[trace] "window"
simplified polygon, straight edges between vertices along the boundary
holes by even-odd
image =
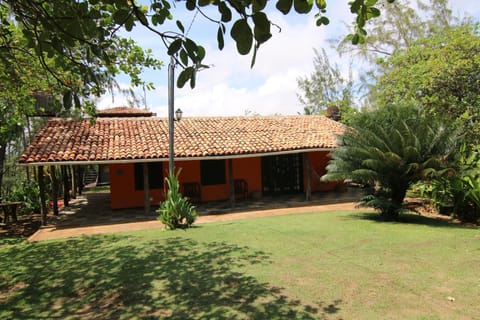
[[[201,170],[201,185],[213,185],[224,184],[226,183],[226,179],[225,160],[202,160],[200,164]]]
[[[163,166],[161,162],[156,162],[154,163],[148,163],[148,171],[149,189],[163,189]],[[135,190],[143,190],[143,185],[144,181],[143,176],[143,163],[135,163]]]

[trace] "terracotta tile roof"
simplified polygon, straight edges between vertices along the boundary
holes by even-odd
[[[107,109],[99,110],[97,112],[97,116],[100,117],[146,117],[155,116],[155,113],[152,112],[147,110],[135,108],[133,108],[125,106],[118,106],[120,107],[115,107]]]
[[[274,116],[270,117],[225,117],[185,118],[175,124],[175,158],[206,157],[213,156],[224,157],[265,153],[279,153],[301,150],[327,149],[336,147],[336,135],[342,133],[345,129],[344,125],[322,116]],[[93,124],[86,120],[51,119],[38,134],[19,160],[21,164],[53,162],[90,161],[103,162],[142,159],[168,159],[168,121],[163,118],[100,118]]]

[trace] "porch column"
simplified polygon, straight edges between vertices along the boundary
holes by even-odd
[[[52,192],[53,210],[53,214],[56,216],[58,216],[59,212],[58,207],[58,181],[56,173],[56,167],[52,165],[53,166],[50,166],[51,175],[52,187]]]
[[[231,159],[228,160],[229,173],[230,189],[230,196],[231,208],[234,208],[235,206],[235,188],[234,181],[233,164],[233,160]]]
[[[303,162],[305,170],[305,176],[306,192],[306,201],[311,201],[311,168],[310,161],[308,155],[308,153],[303,153]]]
[[[41,222],[44,227],[47,223],[47,215],[48,209],[46,205],[45,185],[44,180],[44,170],[43,166],[39,166],[38,169],[38,179],[40,195],[41,209]]]
[[[68,173],[67,166],[61,166],[61,169],[63,181],[63,190],[64,202],[64,206],[67,207],[69,206],[69,201],[70,199],[69,194],[69,190],[70,186],[68,180]]]
[[[144,163],[142,164],[143,174],[143,179],[144,199],[144,212],[146,215],[150,213],[150,199],[149,180],[148,163]]]
[[[72,179],[71,178],[72,187],[71,185],[72,195],[72,199],[76,199],[77,193],[77,170],[76,166],[73,165],[69,168],[71,168],[71,173]]]

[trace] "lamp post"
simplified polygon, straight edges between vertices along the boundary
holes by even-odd
[[[168,109],[169,141],[169,174],[174,174],[174,121],[180,121],[182,117],[183,113],[179,107],[174,114],[174,76],[175,60],[172,55],[170,61],[168,68]]]

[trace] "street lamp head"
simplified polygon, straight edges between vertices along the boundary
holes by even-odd
[[[175,119],[176,121],[180,121],[182,117],[183,113],[181,109],[179,107],[175,112]]]

